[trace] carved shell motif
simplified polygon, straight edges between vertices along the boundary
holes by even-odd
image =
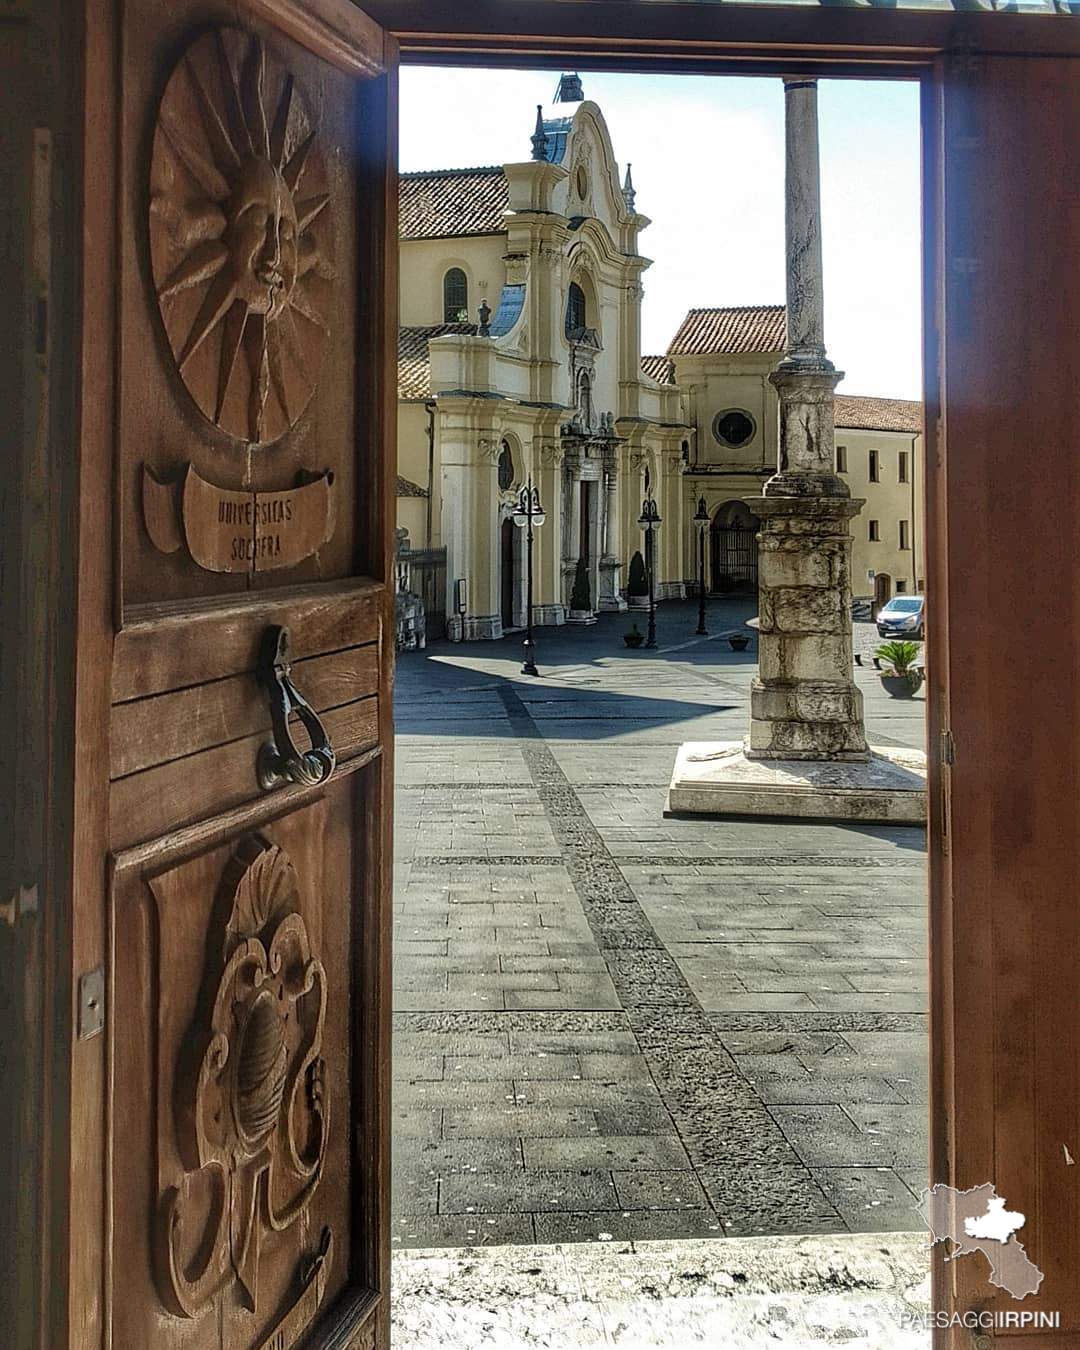
[[[284,1095],[289,1059],[283,1018],[271,993],[267,991],[259,996],[252,1006],[241,1031],[237,1066],[234,1111],[240,1131],[251,1144],[260,1144],[270,1133],[276,1124]]]

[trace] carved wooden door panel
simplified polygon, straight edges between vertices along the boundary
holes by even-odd
[[[387,1345],[389,679],[393,629],[387,587],[394,432],[385,338],[395,324],[394,43],[344,0],[125,0],[118,19],[115,475],[115,640],[112,647],[106,916],[101,1345],[119,1350],[250,1350]]]

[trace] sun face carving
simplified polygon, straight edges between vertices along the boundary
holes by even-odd
[[[292,426],[311,399],[329,327],[331,227],[326,175],[314,128],[292,76],[268,53],[257,36],[226,27],[204,34],[190,46],[172,73],[162,98],[151,163],[150,241],[153,277],[166,333],[183,382],[204,415],[226,432],[248,443],[271,443]]]

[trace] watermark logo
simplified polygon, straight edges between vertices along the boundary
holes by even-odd
[[[1024,1213],[1006,1209],[1005,1199],[997,1195],[994,1185],[988,1183],[963,1191],[941,1184],[923,1190],[917,1210],[932,1234],[931,1247],[940,1241],[954,1244],[945,1261],[981,1251],[990,1263],[989,1282],[1020,1301],[1037,1292],[1044,1278],[1015,1235],[1027,1222]],[[1060,1312],[1011,1310],[972,1311],[908,1313],[902,1315],[902,1325],[929,1330],[956,1327],[985,1331],[1028,1328],[1057,1328],[1060,1324]]]

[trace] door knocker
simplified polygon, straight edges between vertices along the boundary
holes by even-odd
[[[257,755],[256,770],[259,786],[267,791],[288,782],[311,786],[327,781],[335,768],[336,756],[324,726],[316,712],[291,681],[287,628],[273,625],[264,632],[257,672],[258,681],[266,690],[270,702],[273,738],[262,745]],[[310,741],[310,749],[301,752],[294,740],[288,724],[293,713],[300,719]]]

